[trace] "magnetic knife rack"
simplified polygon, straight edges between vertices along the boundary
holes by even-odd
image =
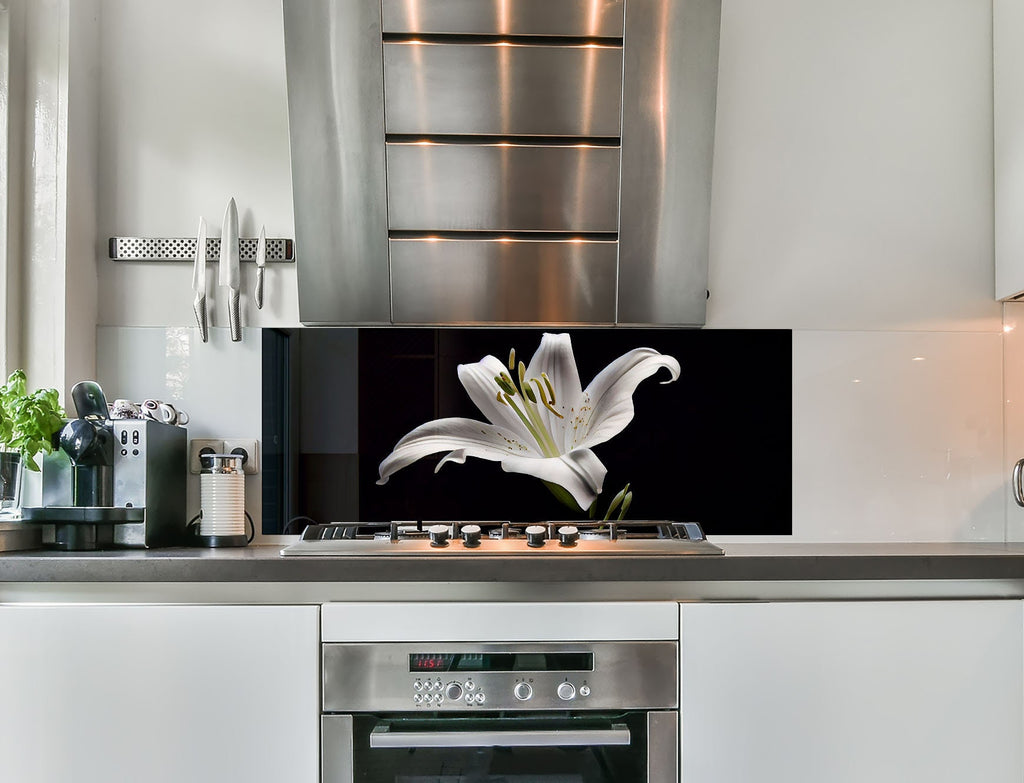
[[[169,238],[112,237],[109,240],[109,258],[114,261],[173,262],[194,262],[198,242],[195,237]],[[266,238],[266,263],[294,263],[294,243],[292,239],[280,238]],[[255,262],[258,238],[239,238],[239,261],[244,262]],[[221,238],[206,239],[206,261],[215,263],[219,261]]]

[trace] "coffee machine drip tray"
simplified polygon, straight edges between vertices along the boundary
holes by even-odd
[[[145,521],[145,509],[136,507],[76,506],[47,506],[45,507],[25,507],[21,509],[22,520],[26,522],[53,524],[121,524]]]
[[[22,507],[22,521],[53,526],[44,528],[43,540],[44,544],[66,551],[78,551],[102,549],[115,545],[115,526],[141,523],[145,521],[145,507],[70,506]]]

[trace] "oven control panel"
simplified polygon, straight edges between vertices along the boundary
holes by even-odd
[[[400,643],[323,643],[323,700],[325,712],[386,711],[431,711],[669,709],[677,707],[678,643],[670,641],[644,642],[534,643],[482,644],[434,643],[423,645]]]
[[[454,707],[485,708],[494,705],[497,701],[488,702],[488,693],[505,695],[509,693],[514,700],[525,706],[541,708],[554,706],[558,702],[586,701],[593,692],[586,678],[575,680],[565,679],[558,681],[549,677],[530,676],[526,677],[493,677],[458,679],[416,677],[411,683],[410,702],[413,707],[431,709],[450,709]],[[578,704],[582,709],[587,705]],[[499,697],[498,701],[508,701]]]

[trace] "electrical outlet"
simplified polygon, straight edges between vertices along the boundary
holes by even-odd
[[[224,452],[228,454],[235,453],[244,453],[245,459],[243,463],[243,471],[246,475],[259,473],[259,441],[255,439],[229,438],[225,438],[223,442]]]
[[[192,474],[199,474],[201,470],[200,454],[207,449],[211,449],[209,453],[224,453],[225,443],[223,440],[211,439],[192,439],[189,444],[189,472]]]

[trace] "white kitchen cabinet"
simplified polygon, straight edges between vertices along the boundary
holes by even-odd
[[[1022,758],[1022,669],[1024,665],[1024,618],[1020,601],[957,601],[704,604],[681,606],[681,710],[682,783],[965,783],[1020,783],[1024,774]]]
[[[993,76],[995,295],[997,299],[1017,299],[1024,291],[1024,223],[1020,218],[1024,202],[1024,88],[1024,0],[993,0]]]
[[[318,607],[308,606],[37,605],[0,607],[0,780],[24,783],[231,783],[315,783],[318,779],[319,738],[318,659]]]

